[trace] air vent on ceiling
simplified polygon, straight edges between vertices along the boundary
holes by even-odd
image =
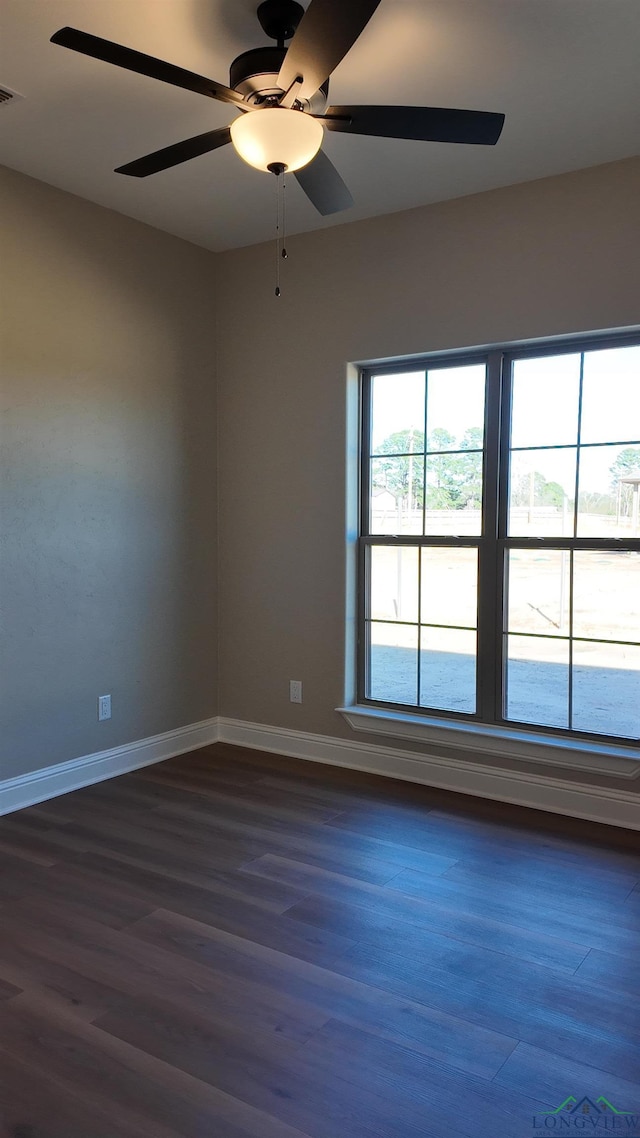
[[[16,102],[25,98],[23,95],[7,87],[0,85],[0,107],[8,106],[11,103]]]

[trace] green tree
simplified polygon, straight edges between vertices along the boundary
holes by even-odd
[[[460,454],[458,461],[458,468],[462,481],[460,488],[461,496],[464,500],[463,506],[469,504],[476,508],[480,508],[482,503],[482,453],[484,434],[483,428],[476,427],[466,429],[460,444],[461,450],[477,453]]]
[[[539,493],[541,504],[562,507],[565,495],[562,486],[558,483],[554,481],[548,482],[543,478]]]
[[[611,484],[612,490],[617,491],[619,480],[625,477],[640,477],[640,447],[624,447],[610,468]]]
[[[511,496],[512,504],[516,506],[529,506],[532,502],[533,506],[542,506],[546,505],[561,508],[564,500],[565,494],[561,485],[554,481],[548,481],[539,471],[523,475],[512,485]],[[533,504],[532,501],[532,477],[533,479]]]
[[[631,514],[631,508],[633,489],[630,484],[619,483],[621,479],[627,478],[640,477],[640,447],[629,446],[622,449],[616,460],[610,467],[611,487],[614,492],[616,500],[623,516]]]
[[[467,429],[464,434],[459,447],[464,450],[482,450],[483,446],[484,432],[483,428],[479,427],[473,427]]]
[[[409,505],[409,491],[411,487],[411,506],[422,508],[423,496],[423,473],[424,433],[415,429],[406,429],[390,434],[383,442],[379,448],[373,464],[373,490],[386,489],[400,502],[405,505]]]
[[[428,458],[428,474],[427,507],[434,509],[463,509],[469,506],[476,508],[481,507],[482,491],[482,455],[483,431],[481,427],[468,428],[460,441],[442,428],[436,428],[429,437],[429,446],[432,451],[450,451],[454,453],[436,454]]]
[[[435,428],[428,437],[428,447],[429,451],[447,451],[456,449],[456,441],[454,436],[444,428]]]
[[[427,509],[462,509],[469,506],[480,508],[482,493],[482,457],[483,429],[479,427],[469,428],[459,442],[446,428],[437,427],[428,435],[427,480]],[[409,483],[411,479],[411,505],[421,509],[423,501],[423,474],[424,434],[420,430],[405,430],[390,434],[383,442],[374,461],[373,472],[374,489],[388,489],[403,505],[409,501]]]

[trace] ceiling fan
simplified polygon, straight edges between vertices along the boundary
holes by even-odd
[[[92,57],[226,103],[242,113],[230,126],[213,130],[162,149],[118,168],[115,172],[136,177],[145,177],[232,143],[242,158],[254,167],[279,175],[290,170],[316,209],[324,216],[349,207],[354,201],[341,176],[321,148],[325,129],[353,134],[452,143],[495,145],[504,124],[504,114],[444,108],[366,105],[327,106],[330,75],[346,55],[378,7],[380,0],[311,0],[306,12],[296,0],[264,0],[256,11],[262,30],[277,43],[244,52],[231,63],[229,87],[169,63],[68,26],[53,34],[51,42]]]

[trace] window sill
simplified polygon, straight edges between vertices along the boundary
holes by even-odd
[[[336,708],[354,730],[392,737],[397,740],[408,740],[433,746],[451,748],[489,757],[513,759],[528,763],[537,763],[623,779],[633,779],[640,776],[640,750],[607,743],[590,742],[571,738],[552,737],[540,732],[513,729],[401,712],[397,710],[361,705]]]

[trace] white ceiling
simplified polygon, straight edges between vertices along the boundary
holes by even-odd
[[[330,103],[424,104],[506,112],[505,129],[496,147],[457,146],[328,134],[324,147],[354,194],[355,208],[331,218],[320,218],[292,177],[287,190],[288,229],[294,233],[391,212],[631,156],[640,150],[640,0],[383,0],[366,29],[332,77]],[[2,0],[0,19],[0,83],[20,92],[26,99],[0,108],[0,163],[216,251],[269,240],[274,230],[275,180],[245,165],[230,146],[144,180],[113,174],[114,167],[172,143],[230,122],[235,113],[231,107],[49,44],[50,35],[65,24],[102,36],[227,83],[229,63],[240,52],[267,42],[254,16],[258,0]]]

